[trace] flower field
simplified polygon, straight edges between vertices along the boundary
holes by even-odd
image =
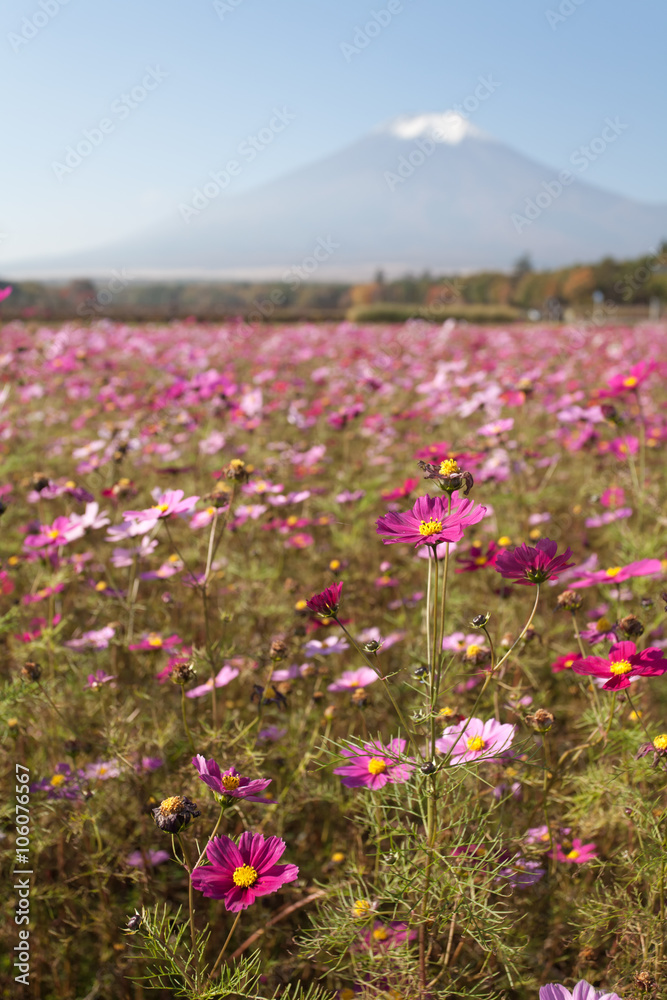
[[[659,323],[632,327],[470,326],[449,321],[441,327],[420,321],[401,326],[196,324],[4,324],[0,346],[0,589],[3,899],[1,974],[9,995],[41,998],[242,997],[527,1000],[612,1000],[666,996],[667,546],[665,504],[667,332]]]

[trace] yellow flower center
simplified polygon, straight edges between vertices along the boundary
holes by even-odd
[[[345,859],[345,854],[339,851],[333,853],[331,857],[331,862],[338,864],[342,863]]]
[[[158,648],[162,646],[163,642],[162,637],[152,632],[148,637],[147,641],[151,647]]]
[[[623,567],[611,567],[606,570],[606,575],[609,577],[616,577],[621,571]]]
[[[439,469],[440,475],[448,476],[459,472],[460,471],[458,463],[455,459],[447,459],[442,461]]]
[[[481,736],[475,736],[470,738],[466,741],[468,750],[476,752],[483,750],[485,746],[485,742]]]
[[[291,527],[297,524],[298,522],[298,517],[295,515],[290,515],[286,520],[286,525],[290,526]]]
[[[617,661],[610,664],[610,671],[612,674],[619,675],[626,674],[632,670],[632,664],[626,658],[621,660]]]
[[[238,789],[240,785],[240,778],[236,775],[225,774],[221,776],[221,783],[224,788],[229,791]]]
[[[497,544],[502,547],[508,547],[511,543],[511,539],[507,536],[501,536],[498,540]]]
[[[451,717],[454,713],[452,708],[449,706],[443,706],[439,711],[439,716],[447,718]]]
[[[667,734],[659,734],[653,741],[653,745],[656,750],[663,750],[667,749]]]
[[[60,532],[56,529],[52,529],[47,532],[49,538],[54,539],[58,537]]]
[[[244,865],[235,869],[232,876],[235,885],[241,887],[250,887],[257,881],[258,873],[254,867],[248,865]]]
[[[304,599],[299,599],[295,604],[295,610],[299,611],[304,610],[306,609],[307,605],[307,601]]]
[[[361,918],[367,915],[371,910],[371,905],[368,900],[359,899],[352,905],[352,914],[354,917]]]
[[[480,556],[476,558],[475,557],[474,564],[478,566],[482,566],[486,564],[487,560],[485,556]]]
[[[419,528],[419,531],[422,536],[429,536],[438,533],[442,530],[442,522],[431,519],[428,521],[421,521]]]
[[[329,568],[333,571],[340,569],[341,565],[341,564],[340,560],[336,559],[334,559],[330,561]]]
[[[605,617],[601,617],[596,624],[596,629],[600,632],[608,632],[611,628],[611,624],[609,620]]]
[[[108,584],[104,581],[98,581],[98,582],[95,586],[95,590],[98,592],[102,592],[107,589]]]
[[[377,775],[385,773],[387,769],[386,761],[380,758],[374,757],[368,763],[368,770],[370,774]]]
[[[472,644],[467,647],[465,656],[470,659],[474,658],[482,651],[482,647],[476,644]]]
[[[638,383],[638,378],[634,376],[629,376],[624,379],[623,383],[624,387],[631,388],[635,387]]]
[[[581,852],[575,849],[572,849],[566,856],[568,860],[575,860],[579,857]]]
[[[169,505],[165,503],[162,504],[156,505],[154,505],[151,509],[159,510],[162,514],[168,510]]]
[[[53,787],[57,787],[64,783],[66,779],[63,774],[55,774],[51,779],[50,783]]]
[[[178,813],[183,808],[183,800],[181,796],[173,796],[163,800],[160,804],[160,812],[164,815],[169,815]]]
[[[372,935],[373,939],[377,941],[385,941],[388,937],[388,930],[384,927],[379,927],[373,930]]]
[[[572,666],[574,662],[574,659],[568,659],[564,662],[564,666],[568,668]]]

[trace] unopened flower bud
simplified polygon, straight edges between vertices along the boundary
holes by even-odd
[[[484,628],[488,622],[490,618],[490,613],[481,613],[477,615],[473,618],[471,622],[471,626],[477,628]]]
[[[274,662],[278,662],[284,659],[288,651],[287,643],[281,638],[277,638],[272,641],[269,652],[269,656]]]
[[[554,722],[554,717],[552,713],[545,709],[539,708],[533,714],[526,717],[526,722],[538,732],[545,733],[550,730]]]
[[[141,914],[136,913],[128,919],[127,928],[128,931],[135,932],[141,924],[142,920]]]
[[[428,775],[435,773],[436,769],[436,765],[434,761],[429,761],[420,766],[420,769],[423,774]]]
[[[381,643],[375,640],[370,640],[362,646],[363,650],[368,653],[374,653],[378,651],[381,647]]]
[[[334,718],[337,710],[335,705],[332,704],[327,706],[324,710],[324,717],[329,720]]]
[[[557,597],[557,605],[558,607],[571,612],[575,612],[581,608],[583,603],[583,596],[572,590],[566,590]]]

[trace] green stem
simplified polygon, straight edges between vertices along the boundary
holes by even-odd
[[[411,745],[416,756],[423,760],[422,754],[407,724],[403,714],[392,693],[386,677],[380,673],[376,664],[372,663],[368,657],[345,627],[336,616],[332,616],[344,633],[350,640],[354,647],[382,681],[399,719],[405,730]]]
[[[616,691],[614,691],[612,696],[609,716],[605,733],[605,738],[608,738],[610,732],[614,717],[616,704]]]
[[[229,942],[234,932],[239,921],[240,917],[242,911],[239,911],[235,919],[231,929],[216,960],[215,964],[209,975],[208,980],[210,982],[222,960]]]
[[[191,875],[192,873],[188,862],[186,852],[180,834],[178,834],[178,840],[182,854],[182,863],[188,875],[188,897],[189,919],[193,960],[195,965],[195,985],[197,985],[199,976],[198,963],[198,956],[194,918],[194,905],[193,888]]]
[[[194,756],[196,753],[194,743],[187,723],[186,710],[186,702],[185,687],[181,684],[181,700],[182,716],[184,728],[186,734],[190,745],[191,750]]]

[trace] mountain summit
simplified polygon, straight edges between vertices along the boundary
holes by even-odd
[[[540,267],[552,267],[611,255],[623,258],[647,253],[667,236],[667,205],[651,206],[604,190],[586,181],[588,168],[627,127],[617,119],[607,119],[589,145],[574,151],[565,169],[542,166],[478,129],[462,113],[438,112],[399,116],[336,153],[254,189],[234,196],[221,171],[190,193],[160,225],[114,244],[55,259],[27,262],[4,268],[8,276],[99,276],[123,267],[135,277],[284,278],[303,273],[319,280],[343,279],[364,280],[381,268],[390,276],[417,271],[453,272],[484,268],[507,269],[519,255],[529,252]]]

